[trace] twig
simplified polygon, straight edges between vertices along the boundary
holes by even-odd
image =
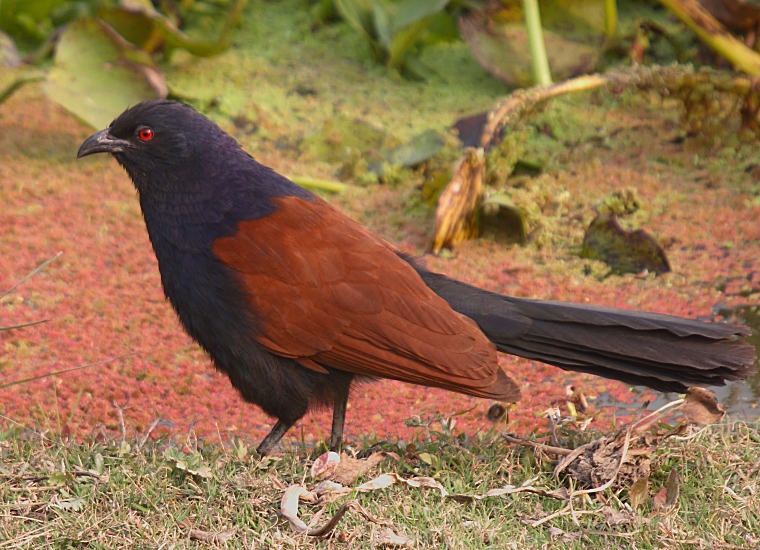
[[[52,257],[45,261],[29,273],[15,284],[8,290],[1,295],[0,296],[1,299],[9,294],[19,286],[39,272],[56,259],[64,252],[60,251]]]
[[[22,384],[41,379],[53,376],[101,365],[137,354],[139,352],[131,352],[119,356],[110,358],[96,362],[67,369],[61,370],[46,374],[36,376],[0,385],[0,389],[2,389],[16,385]]]
[[[567,515],[571,513],[569,506],[570,505],[566,505],[565,507],[543,518],[532,523],[531,524],[532,527],[537,527],[557,517]],[[600,513],[595,510],[586,511],[588,510],[581,510],[576,513],[583,515],[593,514]]]
[[[679,399],[667,403],[643,418],[635,422],[631,425],[631,429],[638,429],[643,423],[645,427],[652,423],[647,421],[652,418],[656,416],[661,417],[663,413],[669,409],[676,407],[680,405],[684,402],[684,399]]]
[[[560,456],[565,456],[573,453],[573,450],[560,447],[551,446],[530,440],[525,439],[515,438],[506,434],[503,434],[503,438],[509,443],[515,444],[519,444],[542,450],[542,451]]]

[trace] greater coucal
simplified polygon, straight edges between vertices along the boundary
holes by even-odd
[[[334,411],[330,447],[340,446],[350,385],[358,379],[388,378],[509,402],[517,401],[521,391],[497,363],[497,350],[562,367],[666,391],[683,391],[689,386],[723,385],[725,380],[745,379],[753,370],[755,348],[735,337],[750,335],[748,327],[697,321],[672,316],[573,303],[521,299],[489,292],[426,270],[311,193],[256,161],[212,121],[182,103],[156,99],[133,106],[82,144],[77,157],[104,152],[111,153],[126,170],[137,189],[145,222],[159,265],[163,289],[188,333],[201,345],[247,400],[278,420],[257,450],[265,455],[310,408],[332,404]]]

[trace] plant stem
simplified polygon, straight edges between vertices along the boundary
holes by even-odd
[[[337,193],[341,193],[347,190],[349,186],[343,183],[330,180],[321,179],[299,176],[290,176],[290,179],[297,184],[308,189]]]
[[[547,86],[552,83],[550,70],[542,31],[538,0],[523,0],[523,7],[525,15],[525,21],[532,61],[534,79],[536,84],[542,86]]]
[[[723,25],[707,10],[696,0],[659,0],[696,33],[699,38],[718,54],[722,56],[737,68],[753,76],[760,76],[760,54],[749,48],[739,40],[729,33]]]
[[[616,35],[618,23],[618,12],[616,2],[618,0],[605,0],[605,33],[609,39]]]

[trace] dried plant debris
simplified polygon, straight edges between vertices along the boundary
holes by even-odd
[[[345,452],[340,454],[330,451],[317,458],[312,466],[311,472],[312,478],[316,480],[321,479],[332,481],[339,484],[348,485],[353,485],[358,477],[367,474],[389,456],[394,456],[390,453],[374,453],[364,459],[358,459],[348,456]]]
[[[718,402],[716,396],[712,391],[697,387],[691,387],[687,391],[684,401],[679,408],[684,415],[688,422],[695,424],[704,426],[712,424],[718,421],[725,415],[726,407]]]
[[[484,189],[485,163],[483,149],[467,148],[463,157],[454,171],[454,175],[440,196],[435,216],[435,227],[432,252],[437,253],[444,248],[451,249],[462,241],[479,235],[480,231],[479,212],[483,197]]]
[[[586,232],[581,250],[580,257],[604,261],[615,273],[630,273],[653,272],[659,274],[671,271],[670,263],[663,249],[654,238],[643,230],[627,231],[623,228],[614,214],[606,213],[597,216],[590,224]]]

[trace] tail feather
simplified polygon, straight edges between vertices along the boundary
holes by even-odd
[[[726,380],[745,379],[754,372],[755,350],[751,345],[736,338],[750,335],[748,327],[719,323],[710,323],[667,315],[564,302],[531,300],[511,297],[482,290],[438,274],[426,272],[418,267],[418,271],[428,285],[457,311],[473,319],[500,351],[551,364],[567,370],[583,372],[664,391],[683,391],[690,386],[724,385]]]

